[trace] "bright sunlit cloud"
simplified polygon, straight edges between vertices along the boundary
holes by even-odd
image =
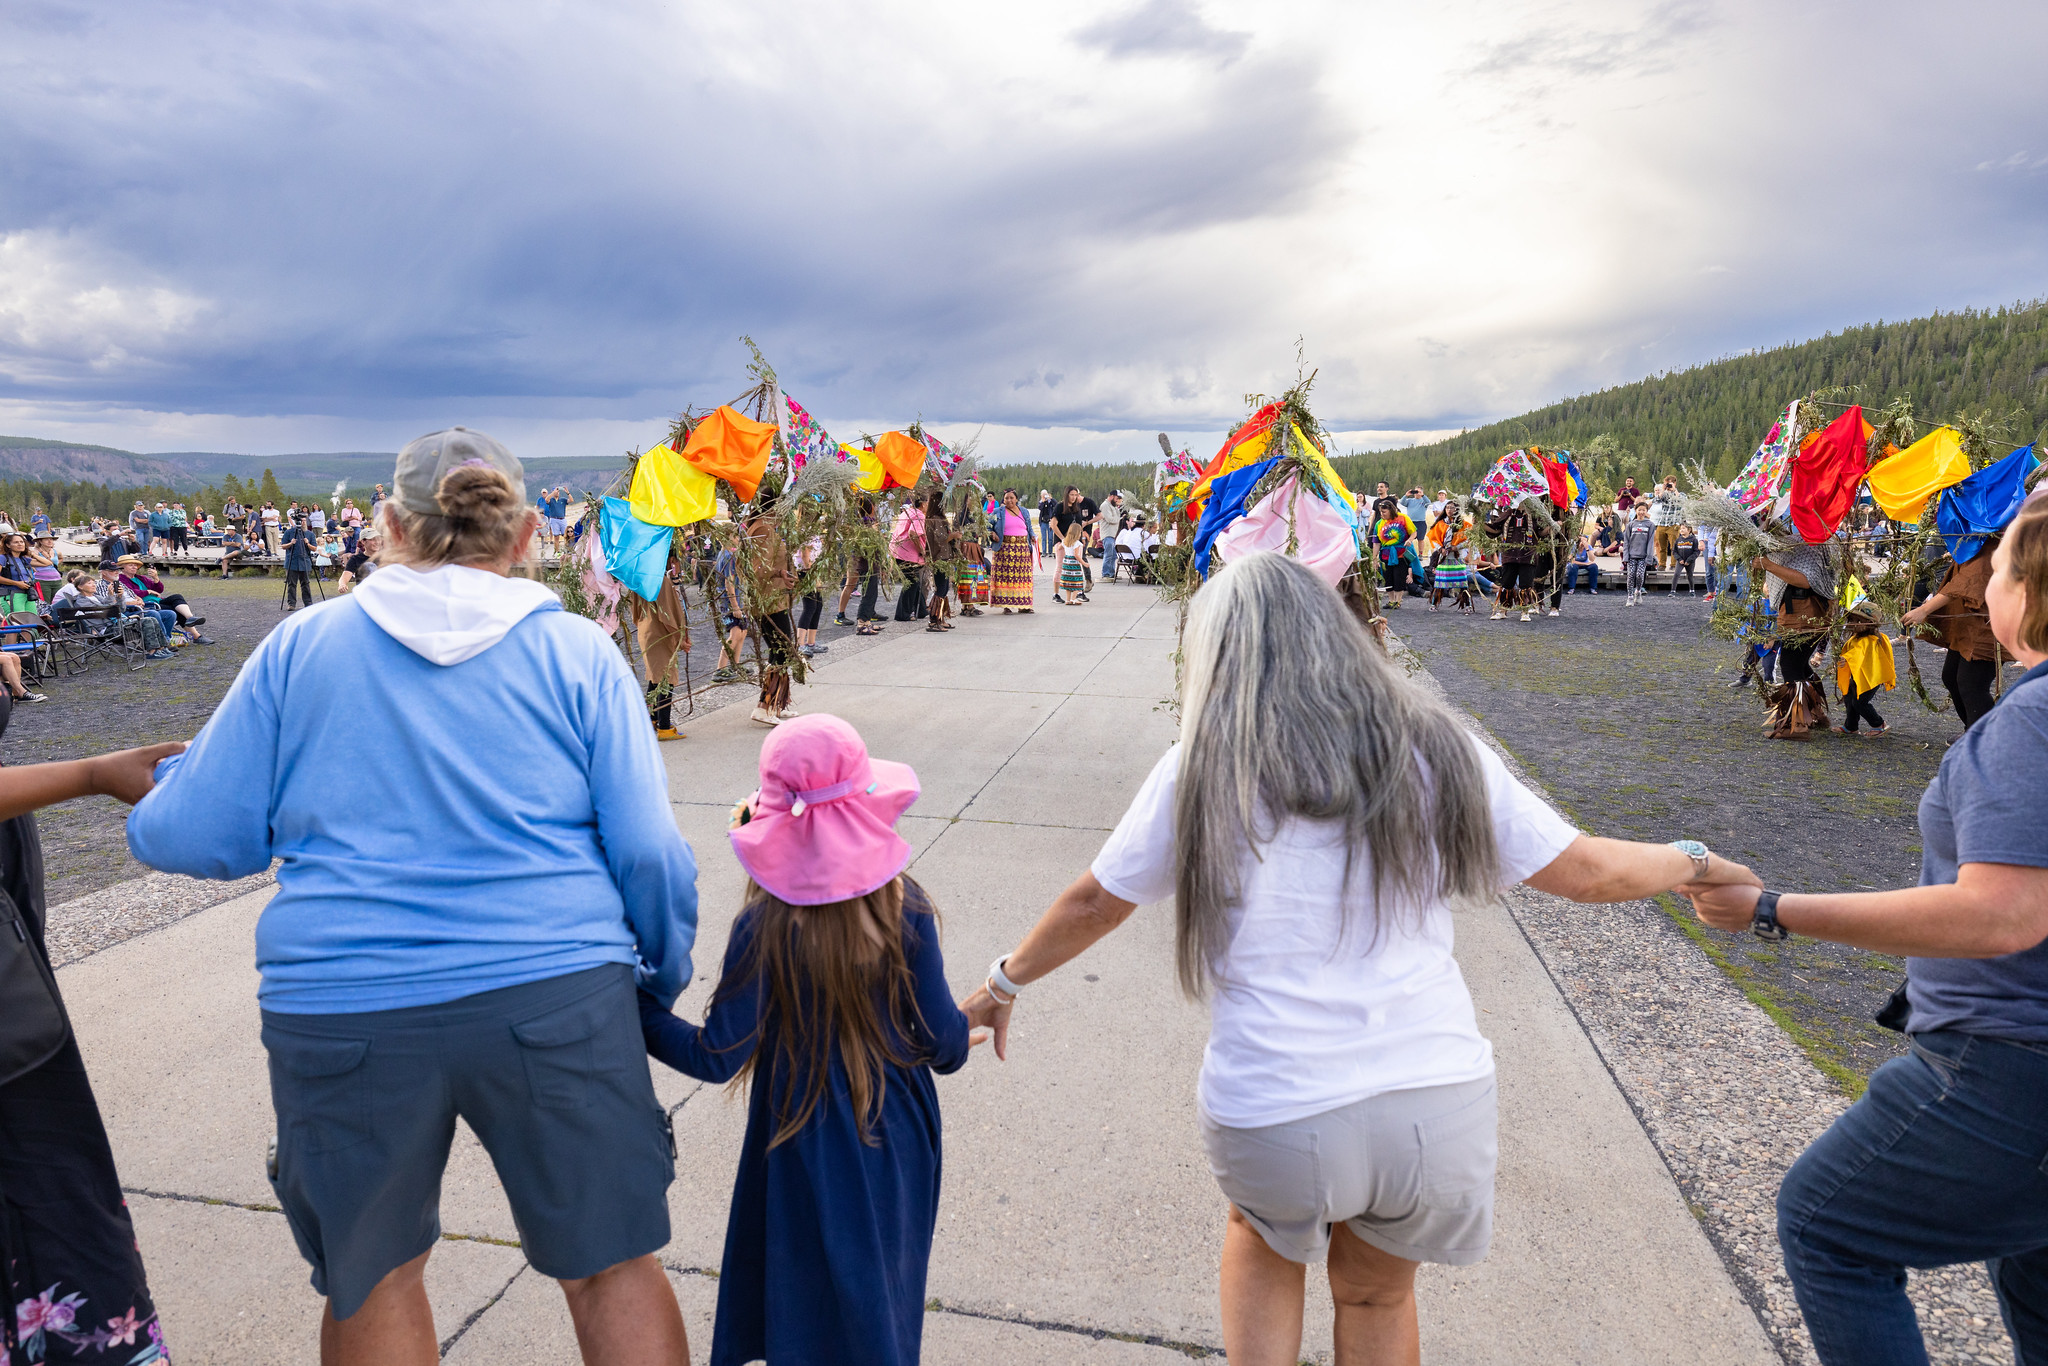
[[[616,3],[580,6],[348,3],[105,6],[28,0],[0,9],[0,419],[9,431],[155,449],[385,448],[452,421],[495,430],[532,455],[610,454],[651,438],[670,411],[738,394],[750,334],[794,393],[843,437],[923,418],[951,434],[983,427],[990,458],[1145,459],[1160,429],[1199,446],[1243,415],[1245,396],[1292,382],[1299,337],[1324,421],[1360,445],[1407,445],[1571,393],[1872,319],[2038,296],[2047,277],[2048,115],[2037,94],[2048,7],[2012,1],[1957,7],[1646,3],[1287,4],[1178,0],[1024,6]]]

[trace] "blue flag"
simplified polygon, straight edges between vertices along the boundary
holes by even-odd
[[[627,500],[608,496],[604,500],[600,540],[609,572],[632,592],[651,603],[658,597],[667,563],[673,528],[645,523],[634,516]]]
[[[1937,508],[1936,523],[1954,561],[1959,565],[1974,559],[2014,518],[2026,496],[2025,479],[2038,463],[2032,445],[2021,447],[1942,492]]]

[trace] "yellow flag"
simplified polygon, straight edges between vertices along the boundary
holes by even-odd
[[[1960,444],[1960,433],[1952,427],[1940,427],[1896,455],[1883,460],[1871,468],[1866,477],[1874,500],[1887,517],[1897,522],[1918,523],[1929,498],[1968,477],[1973,472]]]
[[[629,495],[630,510],[637,519],[651,525],[682,526],[710,519],[716,514],[715,479],[687,463],[665,440],[648,450],[638,461]]]
[[[859,464],[862,473],[855,486],[867,491],[878,492],[882,488],[887,472],[875,451],[842,443],[839,448]]]

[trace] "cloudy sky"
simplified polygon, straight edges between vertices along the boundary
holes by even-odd
[[[1289,383],[1300,337],[1323,420],[1360,448],[1426,439],[1564,395],[1864,321],[2048,295],[2048,6],[2032,0],[1837,3],[1286,3],[1282,0],[1041,0],[1029,5],[611,0],[155,0],[147,6],[12,0],[0,9],[0,430],[154,450],[385,450],[457,421],[501,434],[525,455],[609,454],[652,438],[670,412],[740,392],[746,333],[841,440],[922,418],[1000,458],[1138,458],[1162,428],[1203,448],[1244,412],[1244,394]]]

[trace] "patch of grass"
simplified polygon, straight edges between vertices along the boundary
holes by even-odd
[[[1746,966],[1736,961],[1670,894],[1658,894],[1654,899],[1677,926],[1744,992],[1745,996],[1766,1013],[1807,1056],[1814,1065],[1851,1099],[1860,1098],[1866,1086],[1865,1078],[1841,1061],[1838,1046],[1784,1008],[1770,985],[1758,982]]]

